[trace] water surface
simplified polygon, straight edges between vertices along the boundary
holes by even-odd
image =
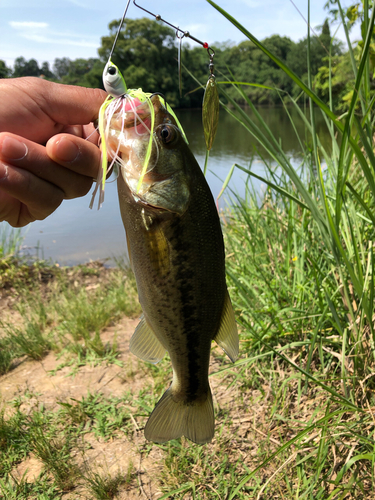
[[[118,204],[116,182],[106,184],[105,202],[100,210],[89,210],[91,193],[82,198],[64,201],[57,211],[45,220],[32,223],[24,231],[25,238],[24,245],[28,252],[35,253],[35,248],[39,247],[39,255],[52,259],[62,265],[72,265],[97,259],[120,258],[126,254],[126,241]],[[272,163],[266,152],[260,150],[255,141],[250,135],[233,117],[221,110],[218,132],[209,158],[207,179],[214,196],[216,198],[231,166],[236,163],[246,167],[251,166],[252,170],[260,174],[264,171],[263,159]],[[301,147],[285,110],[281,108],[260,108],[259,112],[273,133],[280,141],[286,154],[290,157],[293,165],[298,166],[301,160]],[[203,169],[205,154],[205,147],[201,122],[201,110],[180,110],[176,112],[186,133],[191,148],[199,164]],[[229,187],[240,194],[244,194],[246,174],[236,168]],[[291,108],[292,119],[304,143],[306,139],[303,122],[295,110]],[[321,115],[317,114],[317,127],[323,141],[328,139]],[[226,192],[220,202],[221,207],[228,202],[229,192]]]

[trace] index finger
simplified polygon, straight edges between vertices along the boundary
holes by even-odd
[[[94,89],[67,85],[57,84],[52,87],[48,85],[46,89],[48,91],[42,96],[45,100],[46,104],[46,108],[43,107],[44,110],[54,121],[68,125],[85,125],[97,119],[99,110],[104,101],[107,96],[105,92],[100,89]]]
[[[100,107],[107,96],[106,92],[100,89],[88,88],[70,85],[60,84],[32,77],[27,77],[13,80],[13,84],[29,95],[31,88],[34,101],[53,122],[68,125],[83,125],[92,122],[97,118]]]

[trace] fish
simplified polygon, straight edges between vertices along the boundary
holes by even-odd
[[[118,179],[118,193],[121,216],[125,229],[130,263],[135,276],[140,303],[143,313],[130,341],[130,351],[144,361],[157,364],[168,351],[171,360],[173,375],[171,384],[156,405],[147,422],[144,431],[145,438],[156,443],[163,443],[183,436],[198,444],[208,443],[213,439],[215,425],[213,400],[208,378],[211,348],[213,339],[219,345],[233,362],[238,358],[239,342],[234,312],[226,285],[224,244],[220,220],[212,194],[200,167],[190,149],[179,125],[164,100],[157,94],[150,98],[154,112],[154,124],[150,127],[151,117],[149,108],[137,99],[126,105],[131,118],[113,114],[110,125],[109,147],[121,158]],[[148,153],[148,167],[140,185],[139,181]],[[152,134],[152,146],[150,150],[150,134]]]

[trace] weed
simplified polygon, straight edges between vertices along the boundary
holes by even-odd
[[[12,328],[9,326],[4,327],[7,338],[8,344],[15,346],[15,352],[17,357],[25,355],[35,360],[41,360],[47,353],[52,345],[43,334],[42,328],[35,322],[32,321],[25,324],[25,329]]]
[[[114,397],[105,399],[101,393],[93,394],[88,393],[87,397],[83,397],[80,401],[73,399],[69,402],[59,402],[61,415],[69,418],[72,424],[77,425],[89,423],[85,427],[85,431],[93,432],[95,436],[107,439],[114,436],[116,432],[121,430],[127,434],[132,427],[132,422],[130,416],[130,412],[134,413],[134,406],[131,393],[127,393],[123,397],[119,398]]]
[[[73,445],[72,436],[66,432],[63,436],[61,433],[47,431],[46,427],[39,422],[35,421],[32,429],[31,448],[33,452],[43,463],[47,471],[52,474],[59,489],[63,491],[68,491],[78,486],[79,470],[70,454]]]
[[[0,376],[6,374],[11,368],[14,357],[15,359],[14,353],[12,353],[10,343],[6,340],[2,338],[0,338]]]
[[[19,479],[10,474],[6,479],[0,479],[0,493],[5,500],[27,500],[31,499],[38,500],[55,500],[60,497],[59,493],[60,493],[59,489],[48,480],[48,478],[42,477],[33,482],[28,482],[25,477],[26,473]]]
[[[6,418],[4,408],[0,412],[0,478],[11,471],[14,465],[26,458],[30,450],[30,436],[24,431],[27,426],[27,417],[21,412],[17,410],[14,414],[7,418]]]
[[[21,233],[21,229],[16,229],[10,228],[7,223],[2,222],[0,225],[0,259],[4,259],[8,257],[15,256],[19,253],[22,243],[24,238]]]
[[[100,474],[96,472],[92,472],[84,477],[88,489],[96,500],[109,500],[114,498],[119,491],[120,486],[129,484],[131,482],[133,474],[133,465],[131,462],[125,475],[119,471],[113,475],[109,473]]]

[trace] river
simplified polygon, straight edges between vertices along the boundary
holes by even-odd
[[[54,214],[43,221],[36,221],[23,230],[24,239],[23,252],[52,260],[62,265],[73,265],[97,259],[109,259],[109,265],[115,259],[124,257],[126,250],[125,234],[120,215],[117,196],[116,182],[106,184],[105,201],[101,209],[89,209],[91,193],[82,198],[64,201]],[[265,171],[262,157],[267,161],[271,160],[262,152],[261,157],[257,151],[256,142],[250,135],[232,116],[221,110],[217,135],[209,158],[207,179],[215,199],[233,163],[252,168],[258,175]],[[301,159],[300,145],[286,112],[283,108],[265,107],[258,110],[275,136],[280,140],[284,151],[291,159],[292,164],[297,167]],[[176,113],[186,133],[192,150],[199,164],[203,167],[205,155],[205,147],[202,128],[200,110],[178,110]],[[236,168],[229,187],[240,195],[244,194],[246,174]],[[304,141],[305,135],[303,122],[295,110],[291,109],[292,118],[295,126]],[[317,112],[316,119],[321,138],[328,140],[322,116]],[[221,207],[228,203],[230,193],[228,189],[220,201]]]

